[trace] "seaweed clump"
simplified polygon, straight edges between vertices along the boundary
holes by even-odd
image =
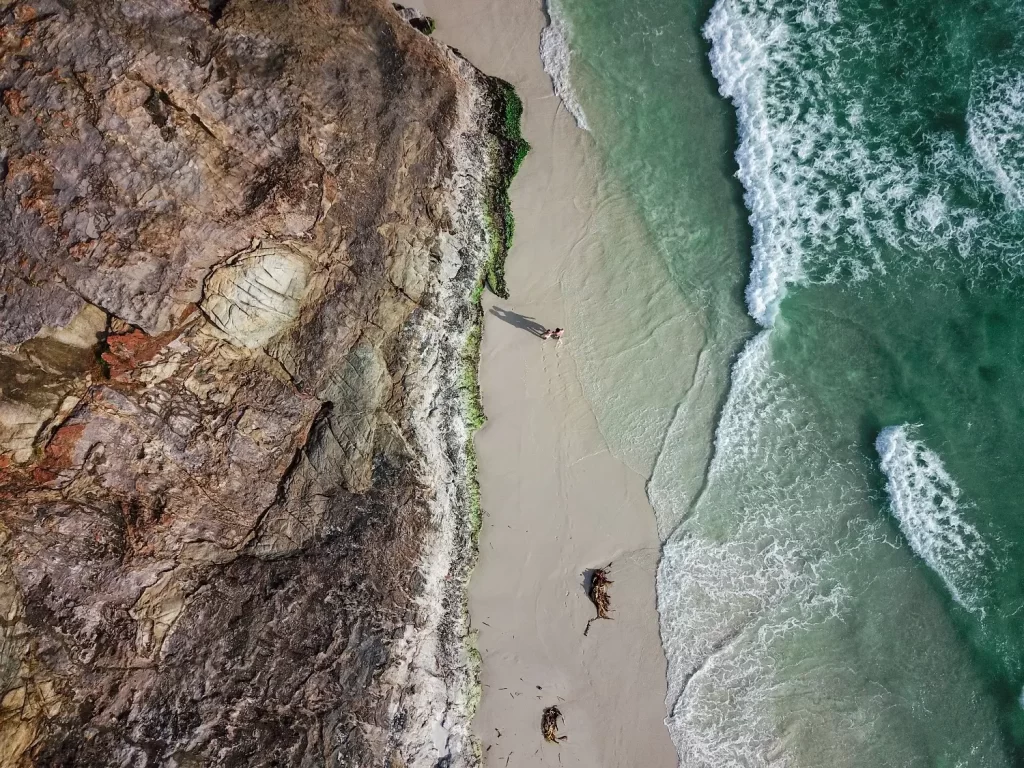
[[[558,722],[562,715],[557,706],[550,706],[543,710],[541,721],[541,727],[542,733],[546,741],[553,743],[558,743],[567,739],[567,736],[559,735],[558,730]]]
[[[592,622],[599,619],[611,619],[611,603],[608,588],[614,582],[608,578],[608,570],[611,566],[611,562],[607,567],[592,570],[590,577],[588,591],[588,596],[596,609],[597,615],[588,621],[583,635],[588,635]]]

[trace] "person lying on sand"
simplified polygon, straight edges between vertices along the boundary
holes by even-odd
[[[564,333],[564,329],[560,328],[553,329],[548,329],[542,334],[541,339],[550,339],[552,338],[557,340],[561,339]]]

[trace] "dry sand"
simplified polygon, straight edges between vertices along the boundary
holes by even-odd
[[[559,766],[672,768],[678,761],[665,726],[665,660],[659,637],[653,585],[659,548],[654,516],[644,493],[645,480],[611,455],[583,393],[573,356],[573,327],[562,342],[542,342],[522,319],[503,320],[491,310],[504,310],[548,327],[564,324],[571,311],[559,286],[574,249],[586,248],[595,184],[593,145],[556,99],[539,58],[539,34],[545,22],[540,0],[421,0],[416,6],[438,20],[435,36],[459,49],[476,67],[514,83],[525,104],[524,134],[534,147],[511,188],[516,224],[515,240],[506,269],[512,300],[502,302],[487,294],[480,381],[488,423],[476,437],[484,515],[479,562],[470,584],[470,609],[482,659],[483,699],[474,724],[489,767]],[[611,562],[613,621],[596,621],[586,638],[582,633],[595,610],[583,591],[583,570]],[[569,738],[558,746],[543,742],[540,730],[542,708],[556,703],[565,717],[560,730]],[[588,263],[584,254],[576,253],[573,263]]]

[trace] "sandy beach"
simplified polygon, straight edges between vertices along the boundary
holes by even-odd
[[[659,545],[654,516],[644,493],[645,480],[610,453],[583,393],[573,355],[573,327],[561,343],[541,341],[536,327],[564,325],[571,312],[559,284],[575,249],[585,248],[595,184],[593,145],[556,98],[538,55],[539,36],[545,20],[539,0],[426,0],[420,9],[437,19],[436,37],[457,48],[481,70],[512,82],[525,103],[523,132],[533,148],[510,190],[516,221],[515,241],[506,268],[511,299],[505,302],[487,293],[480,380],[488,424],[476,435],[484,516],[479,561],[470,585],[470,609],[482,659],[483,700],[473,726],[484,751],[485,766],[674,766],[678,762],[665,725],[665,660],[659,639],[654,584]],[[597,621],[585,638],[584,629],[595,612],[583,589],[583,571],[611,564],[614,621]],[[557,704],[564,717],[560,731],[569,738],[557,746],[543,741],[539,727],[543,708]],[[571,263],[587,262],[576,253]]]

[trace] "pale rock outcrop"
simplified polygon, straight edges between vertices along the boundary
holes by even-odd
[[[251,349],[260,348],[286,328],[298,318],[302,299],[305,294],[310,270],[310,262],[302,254],[287,245],[262,245],[248,252],[239,255],[223,266],[216,268],[206,282],[205,293],[201,306],[212,322],[235,344]]]
[[[106,329],[107,315],[92,304],[81,303],[81,308],[64,327],[42,326],[32,340],[20,345],[10,345],[3,351],[4,360],[0,370],[0,454],[7,454],[13,462],[22,464],[31,460],[35,447],[46,435],[46,428],[60,417],[66,416],[78,402],[77,394],[83,391],[83,378],[94,363],[94,351]]]

